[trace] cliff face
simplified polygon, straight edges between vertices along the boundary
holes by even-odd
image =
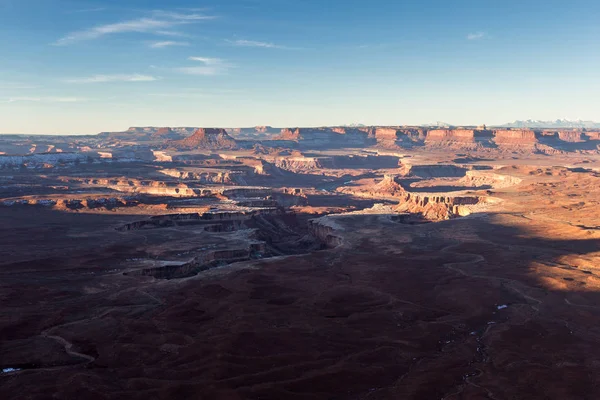
[[[341,234],[343,230],[330,216],[326,216],[317,219],[309,220],[309,232],[316,238],[329,248],[334,248],[343,244],[343,238]]]
[[[466,216],[470,214],[470,210],[466,206],[470,206],[475,205],[481,202],[480,198],[476,196],[462,196],[458,197],[431,195],[419,195],[411,193],[406,193],[399,204],[395,209],[399,212],[408,212],[421,214],[423,218],[433,221],[445,220],[461,216]]]
[[[530,130],[523,130],[499,130],[495,131],[495,143],[499,145],[534,145],[538,142],[534,131]]]
[[[558,134],[559,139],[566,142],[576,143],[584,141],[582,133],[577,131],[559,131]]]
[[[598,132],[586,132],[585,134],[588,139],[588,140],[599,141],[600,141],[600,131],[596,131]]]
[[[279,140],[289,140],[296,141],[300,139],[300,128],[285,128],[281,130],[281,134],[276,138]]]
[[[459,142],[468,143],[475,143],[475,130],[444,130],[436,129],[428,132],[426,138],[426,142],[447,141]]]
[[[362,131],[358,129],[341,127],[325,127],[321,128],[288,128],[282,129],[281,134],[275,140],[295,141],[298,145],[315,148],[340,147],[348,146],[351,147],[359,147],[368,145],[368,133]]]
[[[182,140],[174,141],[170,143],[171,146],[180,149],[208,149],[212,150],[227,149],[233,149],[237,148],[237,142],[232,137],[228,135],[225,129],[209,128],[200,128],[191,136]]]
[[[375,131],[375,136],[378,142],[381,141],[394,141],[397,139],[398,131],[397,129],[391,128],[377,128]]]

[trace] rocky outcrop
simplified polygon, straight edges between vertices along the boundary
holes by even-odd
[[[396,182],[396,178],[394,175],[386,174],[382,180],[373,187],[373,193],[376,194],[395,197],[398,196],[403,196],[405,193],[405,191],[400,184]]]
[[[203,225],[208,223],[226,221],[238,221],[240,224],[249,219],[260,211],[250,213],[242,212],[224,212],[210,212],[201,214],[197,213],[186,213],[162,215],[154,216],[147,220],[143,220],[130,223],[121,226],[115,229],[121,231],[132,231],[146,229],[156,229],[184,225]]]
[[[487,187],[497,189],[515,186],[521,183],[523,179],[512,176],[499,174],[488,171],[467,171],[465,176],[457,182],[461,185],[476,187]]]
[[[446,220],[460,216],[465,216],[470,214],[471,212],[467,206],[477,205],[482,201],[480,197],[474,196],[453,196],[433,195],[406,193],[396,208],[397,212],[407,212],[421,215],[425,220],[435,221]]]
[[[234,160],[246,166],[253,168],[253,173],[257,175],[268,176],[280,176],[286,172],[274,164],[266,161],[262,159],[250,157],[236,157]]]
[[[153,154],[156,162],[173,162],[173,157],[165,152],[163,151],[152,151]]]
[[[589,132],[585,132],[585,136],[586,136],[588,140],[595,141],[600,141],[600,131],[596,131],[592,132],[593,131],[587,131]]]
[[[298,141],[300,138],[300,128],[290,129],[292,128],[285,128],[281,130],[281,134],[276,138],[277,140],[294,141]]]
[[[393,128],[377,128],[375,131],[375,135],[378,144],[395,144],[398,134],[398,130]]]
[[[236,140],[231,137],[224,129],[216,128],[200,128],[191,136],[182,140],[170,142],[169,146],[177,149],[184,150],[198,149],[217,150],[234,149],[238,147]]]
[[[309,231],[312,235],[323,243],[329,248],[334,248],[343,244],[343,238],[341,234],[343,228],[334,221],[334,217],[330,216],[326,216],[320,218],[309,220]]]
[[[197,275],[201,272],[209,270],[220,266],[242,261],[246,261],[255,258],[262,258],[262,254],[266,251],[265,243],[261,242],[251,243],[246,247],[234,249],[228,249],[209,251],[200,255],[195,257],[192,261],[182,264],[174,264],[144,269],[125,273],[125,275],[134,276],[132,275],[150,276],[159,279],[180,279]]]
[[[305,157],[288,157],[276,158],[274,161],[275,166],[284,170],[290,171],[298,173],[302,173],[324,168],[324,166],[319,158],[315,158]]]
[[[211,170],[204,170],[190,171],[174,169],[164,169],[159,171],[162,174],[182,180],[192,180],[202,184],[239,184],[246,185],[245,177],[247,175],[242,171],[221,171],[213,169]]]
[[[63,177],[59,180],[66,183],[80,183],[89,187],[98,187],[111,189],[119,192],[137,194],[144,194],[156,196],[181,197],[200,197],[213,195],[213,190],[199,187],[191,187],[185,184],[177,182],[171,182],[144,180],[121,178],[89,178],[67,177]]]
[[[559,131],[558,134],[559,139],[565,142],[575,143],[579,143],[585,141],[584,136],[583,138],[583,133],[579,131]]]

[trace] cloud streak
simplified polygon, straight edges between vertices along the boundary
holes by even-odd
[[[480,40],[486,37],[486,33],[484,32],[476,32],[474,33],[469,33],[466,38],[468,39],[466,40]]]
[[[89,77],[73,78],[65,79],[64,82],[69,83],[81,84],[92,83],[98,83],[121,82],[146,82],[155,81],[159,78],[150,75],[134,74],[116,74],[114,75],[94,75]]]
[[[287,47],[268,42],[257,41],[249,40],[243,40],[226,40],[226,42],[232,45],[242,47],[255,47],[260,48],[281,49],[287,49]]]
[[[161,48],[177,46],[189,46],[190,44],[189,42],[173,41],[159,41],[155,42],[152,42],[148,47],[160,49]]]
[[[226,73],[229,69],[234,67],[233,65],[220,58],[201,57],[189,57],[188,60],[193,61],[199,62],[203,65],[198,66],[184,67],[176,68],[175,71],[185,74],[190,75],[212,76],[221,74]]]
[[[59,46],[64,46],[84,41],[97,39],[109,35],[113,35],[127,33],[151,33],[159,35],[176,35],[177,33],[170,30],[172,27],[201,22],[201,21],[214,19],[216,17],[197,13],[185,14],[186,13],[170,12],[157,10],[152,12],[150,16],[146,17],[97,26],[89,29],[73,32],[61,38],[52,44]]]

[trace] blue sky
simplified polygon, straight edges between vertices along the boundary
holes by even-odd
[[[387,125],[431,123],[438,120],[456,124],[497,124],[519,119],[600,119],[600,3],[596,0],[547,1],[519,0],[454,1],[430,0],[217,0],[205,1],[109,0],[0,0],[0,133],[94,133],[136,126],[309,126],[359,123]]]

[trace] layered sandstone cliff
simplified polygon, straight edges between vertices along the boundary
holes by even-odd
[[[299,146],[315,148],[342,147],[348,146],[351,147],[357,147],[369,145],[368,138],[368,133],[355,128],[335,127],[323,127],[321,128],[288,128],[282,129],[281,134],[274,139],[279,140],[296,142]]]
[[[479,197],[475,196],[452,196],[406,193],[396,208],[397,212],[406,212],[420,214],[424,219],[432,221],[446,220],[460,216],[466,216],[472,214],[468,206],[473,206],[478,204],[483,200]]]
[[[475,142],[475,130],[458,129],[454,130],[442,129],[435,129],[427,132],[426,141],[427,143],[432,142],[450,142],[471,143]]]
[[[494,132],[495,136],[494,140],[496,144],[501,145],[529,145],[533,146],[538,142],[534,131],[530,130],[518,129],[520,130],[497,130]]]

